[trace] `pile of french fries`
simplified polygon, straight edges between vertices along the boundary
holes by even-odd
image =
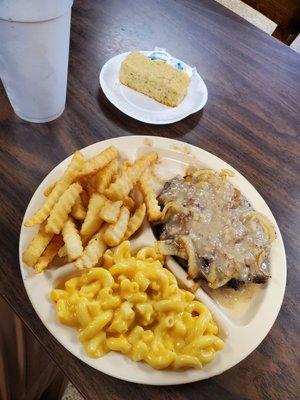
[[[150,221],[160,220],[161,214],[152,182],[153,177],[152,170],[158,158],[157,152],[148,152],[136,160],[133,164],[120,159],[117,149],[112,146],[86,161],[80,151],[75,152],[70,163],[62,177],[47,188],[44,192],[46,198],[44,203],[38,211],[24,223],[27,228],[40,224],[39,229],[26,249],[23,254],[23,262],[34,268],[36,272],[41,272],[50,265],[56,256],[72,261],[78,269],[91,268],[100,264],[102,256],[107,249],[119,245],[122,241],[130,238],[141,226],[145,217]],[[142,195],[143,201],[139,201],[133,193],[139,191]]]

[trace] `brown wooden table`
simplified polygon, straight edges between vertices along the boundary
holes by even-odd
[[[299,398],[299,389],[297,385],[299,346],[299,272],[299,201],[300,55],[213,1],[181,0],[128,0],[116,1],[76,0],[73,12],[67,106],[63,116],[50,124],[30,124],[18,119],[12,111],[2,87],[0,93],[0,191],[1,207],[0,292],[64,372],[86,399],[239,399],[274,399],[287,400]],[[84,364],[69,353],[50,335],[33,310],[25,292],[19,271],[18,244],[21,220],[28,203],[38,184],[53,167],[76,149],[111,137],[136,134],[170,137],[202,147],[225,160],[247,177],[267,201],[278,222],[285,243],[288,263],[288,279],[286,293],[280,314],[270,333],[257,350],[237,366],[218,377],[193,384],[169,387],[151,387],[123,382],[100,373]],[[164,46],[173,54],[197,67],[207,84],[209,96],[205,109],[173,125],[157,126],[143,124],[124,115],[108,102],[99,88],[98,78],[100,69],[106,60],[119,53],[133,49],[152,49],[155,45]]]

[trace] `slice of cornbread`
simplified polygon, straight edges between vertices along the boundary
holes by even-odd
[[[185,73],[180,71],[160,60],[151,60],[146,56],[138,52],[131,52],[124,60],[121,65],[119,76],[120,82],[125,85],[154,99],[161,103],[176,108],[186,95],[190,80],[189,76]]]

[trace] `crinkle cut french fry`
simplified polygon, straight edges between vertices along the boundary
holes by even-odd
[[[126,169],[132,166],[132,163],[129,162],[129,160],[125,160],[122,165],[123,168]]]
[[[94,233],[98,231],[103,221],[101,217],[100,216],[100,212],[105,203],[106,199],[103,195],[95,193],[91,196],[89,203],[85,220],[84,221],[81,228],[80,234],[84,236],[90,236],[94,234]]]
[[[73,261],[81,256],[83,252],[83,248],[81,238],[75,224],[71,218],[68,218],[68,219],[63,227],[62,232],[64,242],[69,260]]]
[[[64,245],[59,249],[58,254],[58,255],[61,259],[62,258],[67,256],[67,250],[65,245]]]
[[[135,202],[134,201],[130,196],[126,196],[123,201],[123,205],[127,207],[130,210],[128,211],[132,211],[133,210],[135,206]]]
[[[79,151],[76,151],[64,175],[60,178],[40,209],[30,218],[25,222],[25,226],[30,227],[43,222],[49,215],[51,211],[61,196],[67,189],[76,178],[84,163],[84,159],[82,155]]]
[[[88,195],[90,197],[94,192],[95,194],[96,190],[94,186],[94,175],[90,175],[92,176],[84,176],[79,178],[78,181],[81,185]]]
[[[80,174],[80,176],[84,176],[92,174],[95,174],[96,172],[104,167],[114,159],[118,156],[118,152],[116,148],[114,146],[110,146],[95,156],[87,160],[84,165]]]
[[[86,216],[86,210],[83,204],[83,202],[81,196],[79,196],[75,201],[75,202],[71,210],[71,214],[74,219],[79,220],[84,220]]]
[[[128,175],[126,170],[122,170],[122,173],[120,177],[116,179],[116,181],[111,184],[108,189],[106,189],[104,193],[106,197],[113,201],[123,200],[129,193],[131,190],[133,186],[133,184]]]
[[[43,193],[45,197],[48,197],[53,190],[57,182],[56,181],[47,186]]]
[[[122,205],[122,201],[111,202],[110,200],[106,200],[106,201],[103,207],[100,212],[100,216],[105,222],[110,223],[115,223],[118,219],[120,212],[120,210]]]
[[[119,167],[118,159],[114,159],[107,165],[102,169],[98,171],[96,175],[95,176],[95,187],[98,193],[104,193],[105,189],[107,189],[111,182],[114,176],[117,172]]]
[[[142,173],[152,164],[156,162],[158,158],[158,154],[155,152],[150,152],[145,154],[136,160],[132,166],[128,167],[128,173],[131,179],[134,183],[138,180]]]
[[[81,184],[77,183],[73,183],[62,195],[52,210],[49,217],[47,221],[46,228],[45,228],[47,232],[51,232],[57,234],[59,234],[64,225],[68,218],[68,214],[69,214],[77,198],[80,194],[82,190]]]
[[[146,170],[141,176],[139,180],[141,192],[143,193],[145,203],[146,203],[147,212],[148,220],[152,222],[153,221],[158,221],[161,217],[161,212],[160,207],[156,198],[156,194],[152,185],[152,178],[148,170]]]
[[[85,248],[83,252],[82,256],[75,261],[75,267],[79,268],[80,269],[87,268],[91,268],[95,266],[97,264],[107,248],[106,244],[102,238],[102,230],[99,231],[99,232],[94,235]]]
[[[44,223],[40,226],[39,230],[33,238],[23,253],[22,258],[23,262],[32,267],[34,266],[52,239],[54,235],[55,234],[46,232],[45,227],[45,223]]]
[[[127,229],[124,236],[121,240],[126,240],[128,239],[139,229],[143,222],[146,212],[146,205],[143,203],[137,208],[135,212],[130,218],[128,224]]]
[[[39,273],[40,272],[46,268],[47,268],[54,258],[58,253],[58,252],[63,245],[64,243],[63,239],[61,235],[55,235],[50,242],[42,254],[37,261],[35,265],[35,271]]]
[[[135,161],[133,165],[128,167],[122,167],[122,172],[120,177],[115,180],[109,187],[105,192],[105,194],[109,199],[114,201],[119,200],[123,200],[129,193],[135,184],[142,174],[152,163],[156,162],[158,156],[156,152],[151,152],[145,154]]]
[[[121,242],[123,238],[127,228],[130,215],[129,211],[126,207],[122,206],[119,217],[116,223],[114,224],[109,225],[105,230],[103,236],[104,241],[110,246],[112,247],[116,246]]]

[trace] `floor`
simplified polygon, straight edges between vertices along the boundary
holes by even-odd
[[[275,23],[249,6],[245,4],[239,0],[216,0],[217,2],[230,9],[257,27],[269,34],[272,34],[276,27]],[[300,34],[290,47],[299,53],[300,53]]]
[[[243,3],[239,0],[215,0],[225,6],[244,18],[251,23],[264,31],[269,34],[273,32],[276,27],[276,24],[255,10]],[[82,396],[80,395],[71,383],[69,383],[62,400],[83,400]],[[300,53],[300,34],[297,39],[293,43],[291,46],[294,50]]]
[[[66,389],[63,397],[62,400],[84,400],[83,398],[71,383],[69,381],[69,383]]]

